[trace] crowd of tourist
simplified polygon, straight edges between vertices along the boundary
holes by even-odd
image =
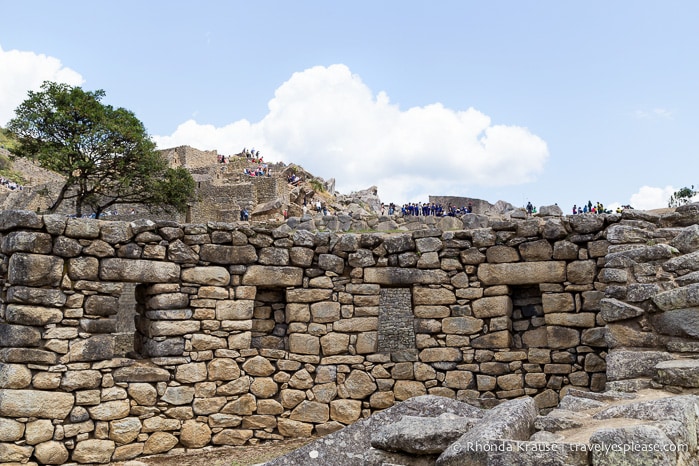
[[[23,190],[23,186],[15,182],[0,176],[0,185],[4,186],[9,189],[12,190]]]
[[[472,203],[469,202],[467,206],[458,207],[450,204],[445,208],[441,203],[425,203],[419,202],[417,203],[409,203],[405,204],[401,207],[400,211],[403,216],[435,216],[439,217],[448,216],[457,216],[473,212]],[[393,215],[397,209],[394,203],[388,205],[388,215]],[[386,206],[382,203],[381,211],[383,216],[385,214]]]
[[[261,163],[262,161],[262,156],[260,156],[260,152],[258,149],[257,151],[253,148],[249,151],[245,148],[243,148],[242,155],[251,160],[255,163]]]
[[[302,182],[302,178],[301,178],[295,174],[291,173],[287,178],[287,182],[292,185],[295,186]]]
[[[594,204],[589,200],[588,203],[581,206],[573,205],[572,211],[573,215],[579,214],[592,213],[598,214],[605,213],[611,213],[611,210],[605,210],[603,203],[598,202]]]
[[[267,164],[263,164],[258,166],[257,168],[253,169],[244,168],[243,173],[246,175],[253,177],[260,177],[264,176],[271,177],[272,175],[272,171]]]

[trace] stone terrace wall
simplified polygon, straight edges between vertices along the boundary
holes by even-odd
[[[633,269],[636,277],[653,277],[650,267],[634,265],[614,253],[652,247],[648,242],[667,242],[687,229],[659,228],[630,214],[538,218],[493,222],[486,228],[448,231],[426,228],[400,234],[342,234],[291,229],[287,224],[273,230],[238,224],[179,224],[145,220],[114,222],[0,211],[2,307],[0,326],[0,461],[102,463],[183,448],[252,443],[270,439],[326,434],[408,398],[428,392],[488,407],[507,399],[531,394],[539,408],[554,407],[568,387],[597,391],[605,389],[607,345],[611,335],[603,317],[605,300],[631,297],[632,281],[620,269]],[[133,358],[113,357],[119,299],[126,284],[135,284],[137,315]],[[655,276],[670,288],[674,282],[655,268]]]

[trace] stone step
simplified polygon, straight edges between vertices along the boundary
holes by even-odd
[[[664,385],[668,385],[689,388],[695,388],[699,387],[699,359],[678,359],[676,360],[662,361],[655,366],[655,372],[654,380]]]

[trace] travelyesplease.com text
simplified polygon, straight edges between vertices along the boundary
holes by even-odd
[[[457,452],[538,452],[573,451],[602,452],[606,453],[615,452],[630,453],[653,452],[689,452],[688,444],[662,443],[613,443],[609,444],[559,443],[535,442],[503,441],[495,441],[491,442],[478,442],[454,443],[449,447]]]

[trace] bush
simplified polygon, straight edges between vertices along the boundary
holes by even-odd
[[[323,183],[316,179],[312,179],[308,182],[316,192],[324,192],[325,190]]]

